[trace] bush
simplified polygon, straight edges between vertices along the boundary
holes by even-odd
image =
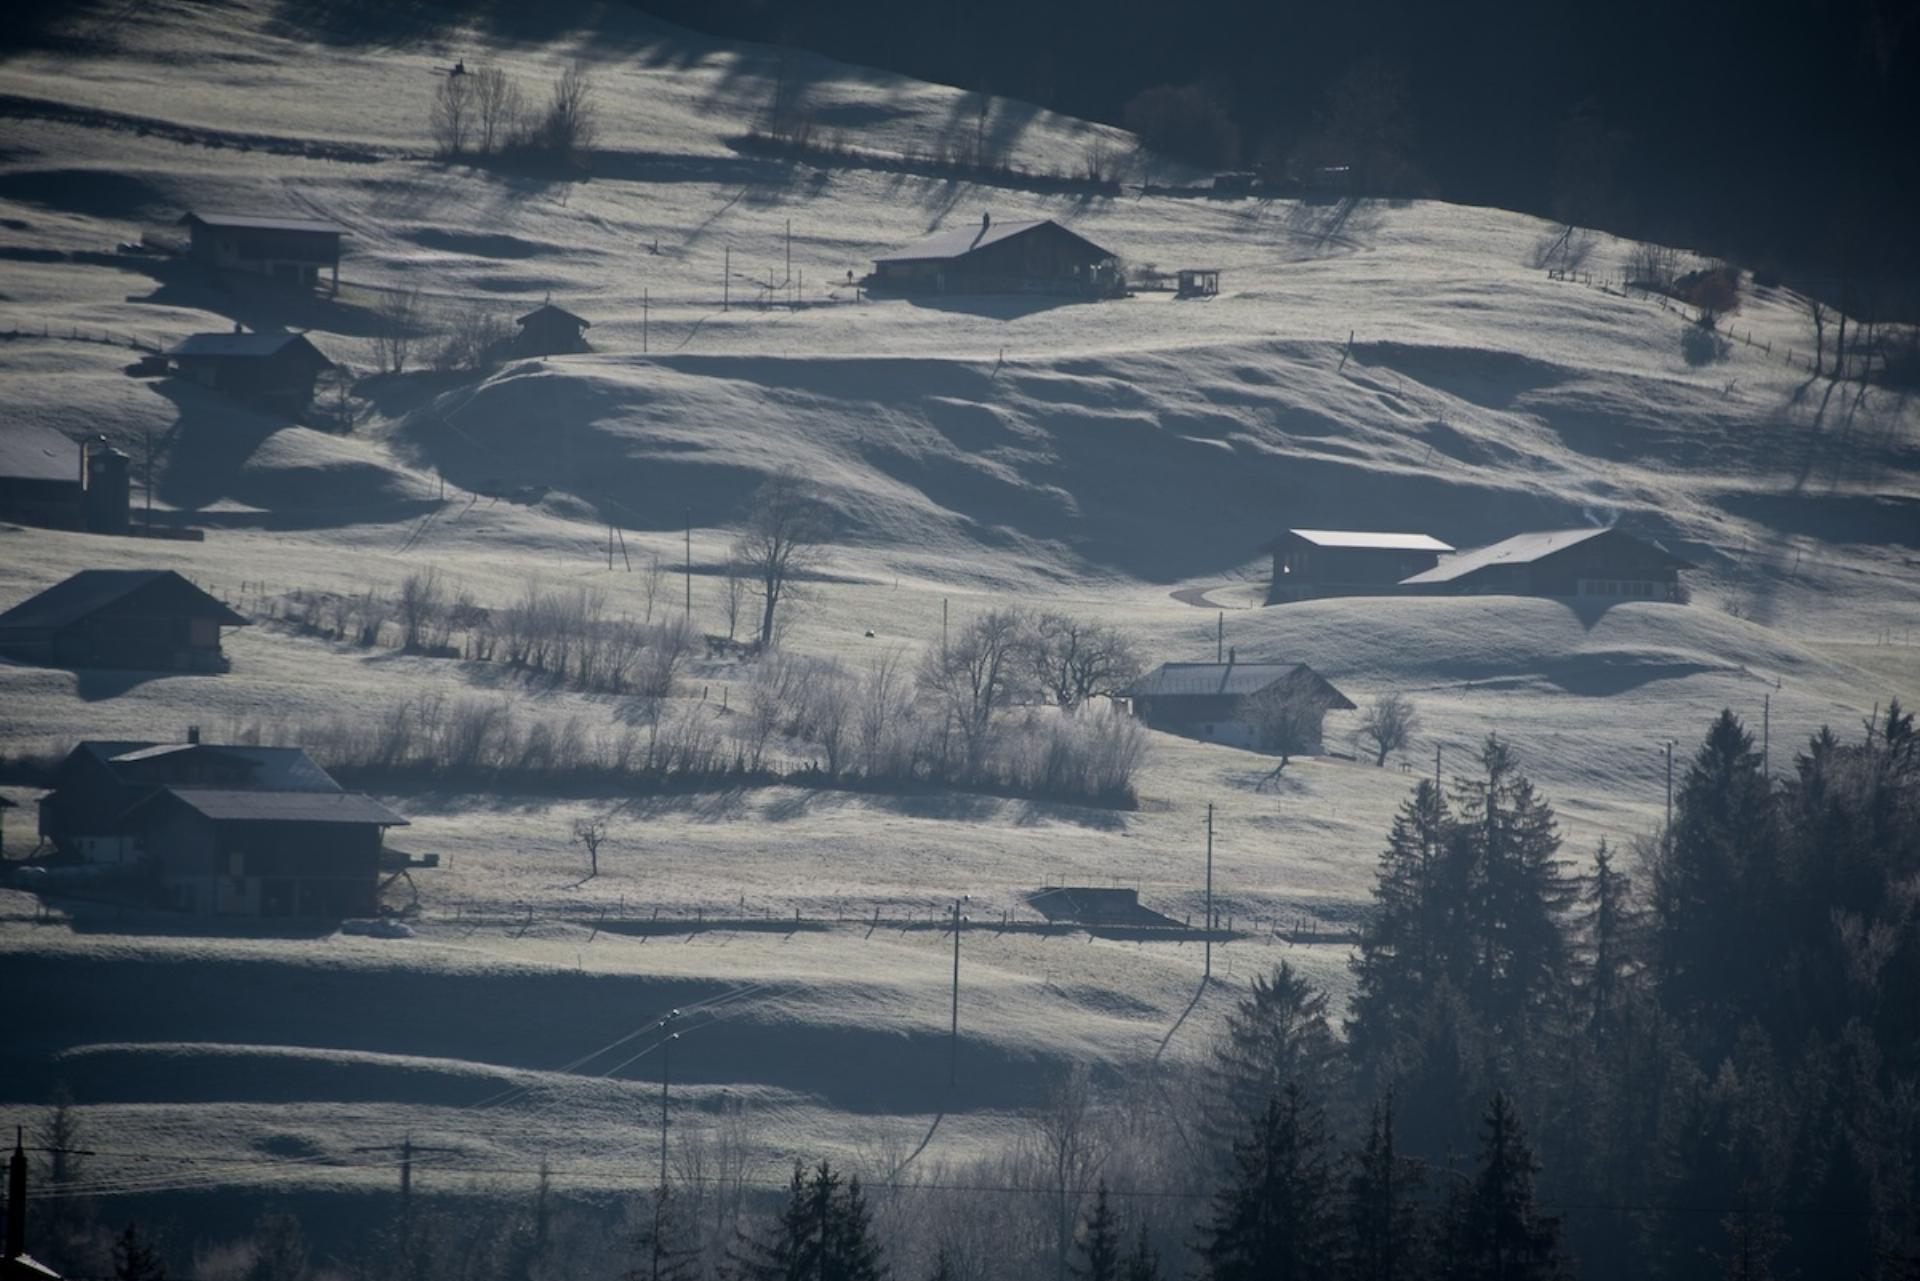
[[[1706,312],[1718,315],[1736,310],[1740,304],[1740,290],[1741,272],[1737,268],[1725,264],[1691,272],[1674,279],[1671,290],[1675,297]]]

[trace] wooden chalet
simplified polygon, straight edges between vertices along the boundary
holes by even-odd
[[[221,647],[223,629],[249,625],[249,621],[172,570],[85,570],[0,613],[0,656],[46,666],[153,671],[225,671],[229,666]]]
[[[1436,566],[1440,555],[1454,550],[1450,545],[1423,533],[1413,533],[1295,528],[1287,530],[1260,549],[1272,555],[1272,577],[1268,598],[1269,604],[1328,596],[1382,594],[1395,591],[1400,581]]]
[[[875,259],[875,269],[868,282],[871,288],[903,293],[966,294],[1026,293],[1105,297],[1125,292],[1116,254],[1048,219],[993,223],[990,214],[983,214],[979,227],[943,232],[913,245]]]
[[[1115,697],[1124,701],[1134,715],[1156,729],[1246,748],[1257,747],[1256,735],[1241,713],[1245,700],[1279,685],[1298,697],[1303,707],[1319,706],[1304,751],[1320,751],[1322,719],[1328,710],[1352,710],[1356,704],[1304,663],[1241,662],[1230,652],[1228,662],[1167,662]]]
[[[185,743],[90,741],[79,744],[56,770],[53,789],[40,802],[40,836],[69,858],[91,865],[122,865],[151,877],[169,907],[204,914],[334,918],[372,913],[376,906],[384,831],[407,821],[364,794],[345,791],[301,749],[202,744],[191,730]]]
[[[318,376],[332,365],[303,335],[291,333],[256,333],[237,330],[231,333],[206,333],[191,335],[165,353],[178,375],[233,397],[290,414],[299,414],[310,405]]]
[[[588,320],[548,302],[517,319],[520,332],[512,342],[512,354],[517,357],[528,357],[582,353],[591,350],[583,332],[591,326]]]
[[[348,228],[328,220],[273,217],[237,214],[188,212],[178,223],[190,229],[190,260],[213,272],[236,272],[259,277],[279,286],[312,289],[326,275],[330,291],[337,293],[341,242]]]
[[[1447,558],[1435,567],[1404,579],[1402,590],[1422,594],[1491,594],[1615,600],[1680,601],[1679,572],[1692,566],[1654,541],[1637,538],[1616,528],[1591,528],[1527,533]]]

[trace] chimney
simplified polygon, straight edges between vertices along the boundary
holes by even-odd
[[[22,1127],[16,1127],[16,1148],[9,1162],[4,1258],[9,1259],[17,1258],[25,1253],[27,1165],[23,1147]]]
[[[200,727],[197,725],[188,725],[186,740],[189,745],[198,745],[200,742]]]

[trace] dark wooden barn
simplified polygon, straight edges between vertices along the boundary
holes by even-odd
[[[1272,554],[1272,577],[1268,600],[1273,603],[1327,596],[1380,594],[1395,591],[1406,577],[1434,568],[1441,554],[1454,550],[1450,545],[1423,533],[1306,529],[1289,529],[1260,549]]]
[[[1319,706],[1304,751],[1319,751],[1321,721],[1328,710],[1351,710],[1356,705],[1305,663],[1239,662],[1231,654],[1228,662],[1165,663],[1116,697],[1125,701],[1134,715],[1157,729],[1242,747],[1256,747],[1256,734],[1243,717],[1244,700],[1280,685],[1304,707]]]
[[[40,835],[63,854],[93,865],[122,865],[150,875],[170,907],[203,914],[336,918],[370,913],[376,906],[384,831],[407,821],[364,794],[345,791],[300,749],[200,744],[193,733],[185,743],[90,741],[76,747],[56,770],[53,789],[40,802]]]
[[[229,665],[221,648],[222,629],[249,625],[249,621],[172,570],[89,570],[80,572],[0,614],[0,656],[31,663],[63,667],[156,671],[226,671]]]
[[[583,353],[590,350],[583,331],[590,327],[590,322],[549,302],[516,319],[521,330],[512,343],[512,355],[526,357]]]
[[[945,232],[876,259],[870,287],[904,293],[972,294],[1029,293],[1106,297],[1125,291],[1116,254],[1050,220],[1028,220],[995,224],[987,213],[978,227]]]
[[[0,520],[49,528],[78,529],[104,533],[126,533],[129,527],[131,468],[127,455],[109,446],[102,437],[79,443],[54,429],[22,424],[0,427]]]
[[[1586,528],[1521,534],[1492,545],[1460,553],[1428,570],[1405,579],[1402,586],[1405,591],[1427,594],[1489,594],[1620,600],[1680,601],[1679,572],[1691,564],[1652,541],[1640,539],[1615,528]]]
[[[191,335],[166,353],[179,375],[233,397],[290,414],[299,414],[311,403],[316,379],[332,365],[303,335],[290,333],[255,333],[238,331],[230,333],[206,333]]]
[[[215,272],[235,272],[258,276],[279,286],[312,289],[326,275],[330,290],[337,293],[341,242],[348,229],[332,221],[230,214],[189,212],[179,222],[190,230],[190,257],[196,264]]]

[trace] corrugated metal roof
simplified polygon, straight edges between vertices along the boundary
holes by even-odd
[[[974,251],[1049,224],[1060,226],[1051,219],[1039,219],[994,223],[984,228],[976,225],[939,233],[902,249],[875,257],[875,263],[947,260],[962,257]],[[1112,252],[1063,227],[1059,229],[1081,241],[1102,255],[1112,256]]]
[[[1423,533],[1383,532],[1293,528],[1288,532],[1316,546],[1335,548],[1345,548],[1447,552],[1454,551],[1452,546]]]
[[[194,616],[216,619],[221,625],[244,626],[250,621],[171,570],[84,570],[20,603],[0,615],[0,631],[23,629],[32,630],[65,627],[157,581],[172,577],[196,597]]]
[[[365,794],[344,792],[325,793],[255,789],[218,789],[168,786],[160,793],[174,797],[208,819],[219,821],[247,821],[376,824],[382,826],[405,826],[408,821]]]
[[[346,235],[350,229],[340,224],[322,219],[308,219],[213,213],[189,212],[179,221],[183,224],[196,221],[211,227]]]
[[[23,479],[65,481],[79,485],[79,444],[59,431],[41,426],[15,423],[0,427],[0,476]]]
[[[1435,567],[1403,580],[1406,585],[1436,584],[1454,581],[1464,576],[1493,566],[1529,564],[1608,532],[1608,528],[1587,527],[1580,529],[1534,532],[1517,535],[1492,545],[1460,553]]]
[[[171,356],[202,356],[255,358],[271,356],[296,343],[305,347],[324,364],[329,363],[301,333],[244,333],[203,333],[191,335],[166,352]]]

